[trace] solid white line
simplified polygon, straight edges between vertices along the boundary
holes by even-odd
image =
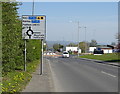
[[[102,71],[100,72],[110,76],[115,77],[116,77],[116,76],[106,72]]]
[[[109,66],[116,68],[118,68],[118,66],[111,65],[102,63],[96,63],[94,59],[87,59],[91,61],[92,61],[97,64]],[[102,61],[101,60],[101,62],[102,62]]]
[[[116,68],[118,68],[118,66],[117,66],[106,64],[102,63],[104,64],[100,63],[95,63],[97,64],[109,66]]]
[[[51,73],[52,72],[51,63],[50,65],[50,60],[48,59],[47,58],[50,69]]]

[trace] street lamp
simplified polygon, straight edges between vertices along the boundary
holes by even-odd
[[[79,28],[81,28],[79,25],[79,21],[75,22],[78,24],[78,50],[77,48],[78,52],[78,58],[79,56]],[[70,21],[68,22],[72,22],[74,21]]]
[[[79,28],[81,28],[79,25],[79,20],[78,23],[78,58],[79,56]]]
[[[86,45],[87,47],[86,36],[86,28],[88,27],[84,27],[85,29],[85,54],[87,51],[86,52],[87,48]]]

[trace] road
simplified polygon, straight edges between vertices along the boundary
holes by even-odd
[[[54,83],[56,93],[57,92],[118,92],[118,68],[114,66],[102,64],[91,61],[81,60],[83,59],[77,58],[60,58],[50,57],[48,58],[47,59],[50,67],[50,71],[51,70]]]

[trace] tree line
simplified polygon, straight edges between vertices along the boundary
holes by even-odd
[[[85,45],[88,49],[89,45],[91,47],[96,47],[97,45],[97,41],[95,40],[91,40],[91,42],[90,43],[86,42],[84,42],[84,41],[79,43],[79,47],[82,51],[83,54],[85,51]],[[52,45],[54,46],[53,47],[54,51],[60,51],[58,52],[63,51],[60,49],[64,49],[65,46],[61,44],[57,43]],[[71,43],[66,46],[70,47],[78,47],[78,44],[72,43]]]
[[[0,3],[2,6],[2,61],[3,73],[6,73],[12,71],[19,70],[23,70],[24,68],[23,69],[24,63],[24,40],[22,38],[22,22],[18,14],[18,9],[21,4],[22,3],[12,2],[0,2]],[[29,63],[40,58],[40,50],[41,44],[40,40],[27,40],[27,63]]]
[[[86,41],[79,42],[79,48],[81,49],[82,53],[85,53],[85,48],[88,49],[90,48],[88,47],[97,47],[101,45],[98,45],[97,41],[94,39],[92,39],[91,42],[84,42]],[[60,53],[60,49],[64,49],[64,51],[66,46],[71,47],[78,47],[78,44],[76,43],[70,43],[67,45],[63,45],[56,43],[57,44],[53,44],[53,47],[54,51],[59,51]],[[116,38],[117,39],[118,39],[118,44],[114,43],[116,42],[111,42],[111,44],[109,44],[115,46],[116,45],[118,50],[119,48],[120,50],[120,45],[119,47],[120,43],[120,41],[119,43],[120,39],[118,37],[120,36],[120,34],[118,34]],[[106,45],[107,45],[107,44],[106,43]]]

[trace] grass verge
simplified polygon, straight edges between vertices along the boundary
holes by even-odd
[[[33,61],[35,62],[28,63],[27,66],[27,71],[26,72],[24,71],[17,70],[7,73],[8,74],[4,76],[2,80],[2,85],[1,83],[2,87],[2,92],[4,93],[8,93],[6,92],[10,93],[14,93],[17,92],[17,93],[22,91],[30,80],[31,80],[32,74],[34,72],[35,72],[37,67],[39,63],[39,61]]]
[[[120,62],[120,58],[117,57],[120,55],[113,53],[112,54],[108,54],[98,55],[86,55],[80,56],[80,58],[84,58],[93,59],[105,61],[112,62]]]

